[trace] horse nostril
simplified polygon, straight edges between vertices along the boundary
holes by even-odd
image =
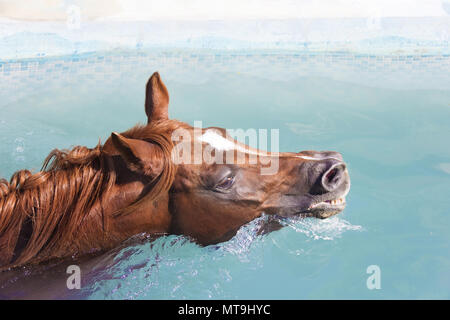
[[[332,166],[323,174],[322,179],[322,184],[323,188],[327,191],[332,191],[339,187],[342,182],[343,178],[343,174],[345,171],[346,167],[344,163],[337,163]]]
[[[338,171],[335,167],[333,170],[332,168],[331,172],[330,170],[326,176],[327,181],[330,182],[331,182],[336,175]]]

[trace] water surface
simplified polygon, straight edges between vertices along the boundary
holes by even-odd
[[[216,246],[200,247],[183,237],[171,236],[127,245],[84,264],[93,270],[85,275],[82,291],[64,291],[66,276],[63,271],[22,270],[1,279],[0,296],[4,298],[38,296],[62,298],[121,299],[224,298],[253,299],[385,299],[450,298],[450,196],[450,56],[422,57],[360,56],[349,54],[301,54],[289,52],[208,52],[160,51],[135,53],[98,53],[81,56],[0,62],[0,176],[8,177],[16,170],[26,168],[39,169],[44,158],[55,147],[66,148],[76,145],[95,146],[100,137],[103,142],[113,130],[119,132],[146,120],[143,106],[145,82],[154,70],[160,72],[171,94],[170,117],[191,123],[200,119],[205,127],[280,129],[280,151],[333,150],[341,152],[348,165],[352,183],[345,212],[326,220],[296,219],[286,221],[284,229],[262,236],[256,235],[259,220],[243,227],[234,239]],[[366,268],[377,264],[381,270],[381,290],[368,290]]]

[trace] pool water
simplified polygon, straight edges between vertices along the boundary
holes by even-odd
[[[293,219],[284,222],[285,228],[266,235],[257,235],[259,220],[244,226],[232,240],[215,246],[201,247],[180,236],[169,236],[125,245],[96,259],[83,277],[81,290],[61,290],[67,276],[52,276],[52,271],[24,269],[10,275],[3,275],[0,291],[1,298],[40,296],[58,298],[114,299],[393,299],[450,299],[450,56],[362,56],[346,53],[328,53],[184,51],[155,51],[144,52],[113,52],[64,57],[0,61],[0,176],[8,178],[16,170],[26,168],[39,169],[43,160],[53,148],[68,148],[75,145],[94,146],[100,137],[104,141],[112,131],[122,131],[146,120],[143,106],[145,81],[158,69],[170,92],[170,117],[189,122],[202,121],[204,127],[280,129],[280,151],[333,150],[341,152],[348,165],[352,184],[344,212],[327,220]],[[380,267],[381,288],[369,290],[367,268],[373,265]]]

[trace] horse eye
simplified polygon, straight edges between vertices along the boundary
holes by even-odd
[[[216,189],[225,190],[230,189],[234,182],[234,177],[232,176],[228,176],[215,186]]]

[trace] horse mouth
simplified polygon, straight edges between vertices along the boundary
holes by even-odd
[[[337,214],[344,210],[346,206],[346,200],[345,196],[343,196],[338,198],[326,200],[311,204],[306,211],[299,213],[306,217],[314,217],[324,219]]]
[[[327,208],[331,208],[343,206],[345,207],[346,202],[346,198],[344,197],[339,198],[330,200],[328,200],[324,201],[313,204],[307,209],[311,210],[310,209],[326,207]]]

